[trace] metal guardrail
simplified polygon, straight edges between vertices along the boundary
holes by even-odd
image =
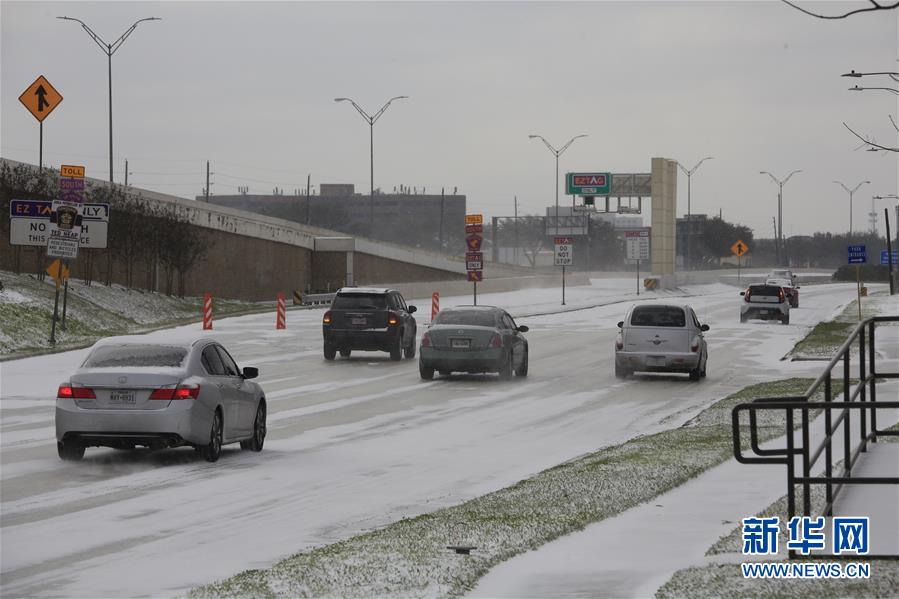
[[[796,486],[802,485],[802,516],[811,516],[811,485],[825,485],[825,504],[819,516],[832,516],[834,502],[845,484],[899,484],[899,476],[853,477],[852,470],[861,454],[866,452],[868,443],[876,443],[879,436],[899,436],[899,432],[877,429],[877,410],[899,408],[899,401],[876,401],[876,379],[899,379],[899,372],[880,372],[876,369],[875,332],[878,323],[899,322],[899,316],[880,316],[863,320],[839,349],[824,371],[802,396],[763,398],[735,406],[732,411],[733,449],[736,461],[748,464],[785,464],[787,469],[788,518],[796,516]],[[783,413],[785,422],[786,447],[766,449],[760,447],[758,437],[758,416],[760,412]],[[811,447],[809,411],[823,410],[824,438],[817,447]],[[843,471],[835,476],[832,444],[841,427],[843,436]],[[740,419],[742,412],[747,412],[749,417],[750,445],[753,455],[744,455]],[[858,382],[852,385],[850,359],[856,340],[858,353]],[[851,415],[854,411],[858,413],[859,442],[851,448]],[[833,387],[833,369],[842,365],[842,383],[837,391]],[[823,454],[824,458],[824,476],[812,476],[811,471]],[[798,410],[800,442],[796,442],[795,414]],[[811,401],[823,387],[823,401]],[[834,401],[835,391],[843,396],[841,401]],[[801,467],[799,474],[795,463],[801,457]],[[788,556],[794,557],[792,549]]]
[[[319,293],[317,294],[301,294],[301,305],[311,305],[330,304],[336,295],[336,293]]]

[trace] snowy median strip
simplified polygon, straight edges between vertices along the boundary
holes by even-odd
[[[267,570],[248,570],[224,581],[193,589],[189,597],[355,596],[457,596],[473,588],[478,579],[500,562],[649,500],[672,489],[732,456],[731,410],[734,405],[757,398],[801,393],[810,385],[811,379],[790,379],[750,386],[712,405],[682,427],[639,438],[585,456],[547,470],[514,485],[455,506],[391,524],[387,527],[289,557]],[[783,420],[773,416],[760,423],[760,439],[765,440],[783,435]],[[474,546],[471,556],[455,554],[447,546]]]

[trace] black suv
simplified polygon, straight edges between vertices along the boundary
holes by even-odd
[[[342,357],[349,357],[352,350],[377,350],[389,352],[392,360],[400,360],[403,354],[408,360],[416,355],[416,321],[412,315],[416,310],[416,306],[408,306],[400,293],[392,289],[358,288],[342,288],[337,292],[330,308],[323,317],[324,358],[332,361],[339,350]]]

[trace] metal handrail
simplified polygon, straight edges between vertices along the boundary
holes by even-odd
[[[852,477],[852,469],[862,453],[866,452],[868,443],[876,443],[879,436],[899,435],[899,431],[881,430],[877,428],[876,410],[899,408],[899,401],[876,401],[876,383],[878,379],[899,378],[899,372],[878,372],[876,367],[875,332],[877,323],[899,322],[899,316],[879,316],[868,318],[857,325],[818,378],[814,381],[803,395],[772,398],[762,398],[735,406],[732,411],[732,426],[735,459],[740,463],[783,464],[787,466],[788,518],[796,515],[796,485],[802,485],[803,515],[811,516],[811,484],[825,485],[825,505],[819,515],[831,517],[835,500],[845,484],[899,484],[899,477]],[[784,413],[786,447],[760,448],[757,414],[763,411]],[[810,410],[823,410],[825,435],[816,448],[810,447]],[[843,434],[843,466],[840,475],[834,475],[832,443],[841,426]],[[740,419],[741,412],[749,413],[749,446],[753,455],[744,455]],[[834,402],[833,369],[842,363],[841,401]],[[858,343],[858,382],[852,387],[850,361],[856,340]],[[858,411],[859,441],[854,448],[850,448],[853,409]],[[811,470],[824,454],[824,476],[811,476]],[[812,401],[823,385],[824,401]],[[801,457],[801,474],[797,475],[796,457]],[[795,411],[799,411],[800,424],[796,428],[794,421]],[[795,437],[797,429],[801,435],[801,442],[797,444]],[[831,416],[834,410],[840,411],[836,417]]]

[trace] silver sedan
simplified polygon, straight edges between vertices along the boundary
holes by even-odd
[[[258,376],[258,369],[251,367],[239,368],[228,352],[216,341],[206,338],[183,344],[150,343],[144,338],[109,338],[98,342],[81,365],[70,378],[59,386],[56,403],[56,433],[59,457],[64,460],[80,460],[88,446],[128,449],[143,446],[155,449],[187,445],[195,447],[207,461],[216,462],[224,444],[239,442],[244,449],[261,452],[266,434],[266,402],[261,386],[249,380]]]

